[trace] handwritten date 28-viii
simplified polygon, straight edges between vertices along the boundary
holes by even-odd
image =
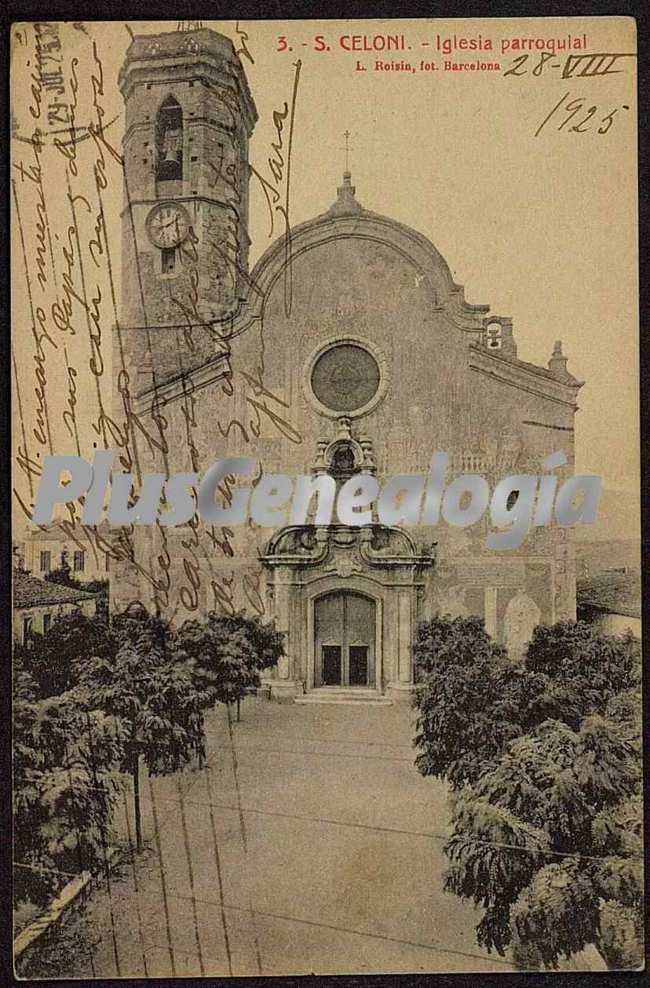
[[[567,91],[551,110],[544,119],[535,132],[535,137],[539,136],[543,129],[552,122],[556,131],[581,134],[591,132],[605,135],[613,126],[616,114],[621,110],[625,111],[629,110],[629,106],[625,104],[611,108],[608,112],[604,112],[602,108],[597,105],[588,105],[588,100],[582,96],[578,96],[571,99],[571,93]]]

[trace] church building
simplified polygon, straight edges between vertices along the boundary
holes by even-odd
[[[581,383],[570,374],[560,342],[550,345],[547,367],[519,360],[512,320],[466,301],[444,258],[424,235],[372,210],[347,169],[327,211],[279,236],[253,268],[249,269],[249,141],[258,115],[242,64],[230,40],[210,29],[196,29],[133,37],[119,79],[125,105],[121,320],[114,333],[114,416],[129,437],[113,468],[135,473],[203,473],[214,461],[230,456],[256,459],[259,474],[331,474],[339,484],[358,473],[371,473],[382,483],[401,474],[427,474],[434,451],[449,454],[449,477],[479,473],[493,485],[508,474],[543,474],[542,460],[559,449],[569,458],[560,478],[573,472],[575,403]],[[112,607],[121,608],[137,600],[178,621],[214,610],[232,613],[242,608],[276,624],[286,635],[286,655],[269,678],[272,695],[279,699],[316,697],[324,691],[354,691],[382,700],[408,697],[414,681],[412,646],[418,623],[437,614],[480,615],[490,633],[519,656],[535,624],[575,618],[575,563],[570,531],[554,526],[532,529],[518,549],[488,549],[489,514],[471,527],[316,524],[215,528],[198,521],[178,527],[136,526],[119,532],[122,559],[111,570]],[[220,488],[225,503],[255,479],[232,476]]]

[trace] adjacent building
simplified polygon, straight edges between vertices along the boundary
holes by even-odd
[[[56,619],[77,609],[89,616],[95,615],[97,596],[85,591],[42,580],[17,567],[13,573],[13,625],[14,639],[21,644],[29,644],[30,636],[36,633],[46,634]]]
[[[20,549],[24,567],[35,576],[42,578],[48,573],[60,567],[62,558],[66,559],[72,577],[81,582],[109,579],[109,553],[98,548],[97,544],[89,542],[80,525],[70,532],[53,524],[47,528],[28,529],[21,540]]]
[[[629,632],[641,639],[641,592],[640,571],[624,568],[601,573],[591,577],[579,580],[577,584],[577,615],[580,620],[585,620],[596,625],[599,630],[608,634],[622,634]]]

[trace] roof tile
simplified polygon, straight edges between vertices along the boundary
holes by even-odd
[[[85,591],[38,579],[30,574],[14,570],[13,581],[13,593],[14,607],[18,610],[37,606],[73,603],[96,599],[97,595]]]

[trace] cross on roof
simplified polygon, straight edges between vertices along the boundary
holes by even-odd
[[[345,147],[340,149],[345,151],[345,171],[348,172],[349,170],[349,155],[353,148],[349,144],[350,133],[347,129],[344,133],[345,143]]]

